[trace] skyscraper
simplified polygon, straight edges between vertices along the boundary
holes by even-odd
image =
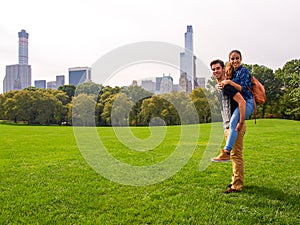
[[[25,64],[26,66],[28,63],[28,41],[29,35],[25,30],[21,30],[21,32],[18,32],[19,42],[19,64],[21,65]]]
[[[193,52],[193,29],[191,25],[188,25],[187,28],[187,32],[185,34],[185,49],[190,50],[188,51]]]
[[[194,56],[193,49],[193,29],[191,25],[187,25],[187,31],[184,36],[185,38],[185,51],[180,53],[180,71],[181,75],[185,73],[186,73],[188,82],[187,88],[186,92],[191,93],[191,91],[195,88],[196,70],[196,63],[195,65],[196,57]]]
[[[19,64],[11,65],[6,66],[6,73],[5,77],[3,81],[3,93],[8,92],[12,90],[21,90],[27,87],[31,86],[31,67],[28,63],[28,39],[29,35],[25,30],[21,30],[21,32],[18,32],[19,42]]]

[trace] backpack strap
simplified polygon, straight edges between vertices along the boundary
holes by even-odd
[[[254,113],[255,125],[256,123],[256,115],[257,111],[256,113],[257,110],[256,106],[256,102],[254,98],[253,97],[254,107]]]
[[[256,103],[253,91],[248,85],[247,88],[251,93],[253,97],[254,107],[254,114],[253,112],[254,115],[255,123],[256,125],[256,120],[257,110]],[[252,83],[252,76],[250,73],[250,77]]]

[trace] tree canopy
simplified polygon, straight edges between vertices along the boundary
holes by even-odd
[[[92,82],[83,83],[76,87],[73,85],[63,85],[56,90],[48,89],[41,89],[33,87],[29,87],[19,91],[11,91],[0,95],[0,119],[4,120],[19,121],[24,121],[29,124],[71,124],[74,120],[78,125],[89,126],[93,124],[104,126],[121,126],[130,125],[135,126],[146,125],[173,125],[195,123],[205,123],[221,119],[218,100],[217,101],[215,86],[216,82],[213,76],[207,83],[207,88],[200,88],[193,90],[191,94],[187,94],[183,92],[172,92],[168,94],[158,95],[149,92],[138,86],[118,87],[103,86]],[[264,85],[266,91],[267,99],[265,104],[258,106],[258,116],[262,118],[268,118],[270,117],[300,120],[300,59],[294,59],[286,63],[283,67],[276,70],[275,72],[271,69],[261,65],[245,65],[256,78]],[[197,113],[193,113],[195,109]]]

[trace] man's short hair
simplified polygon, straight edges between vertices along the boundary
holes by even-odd
[[[218,59],[215,59],[217,60],[213,60],[210,64],[210,68],[211,67],[213,66],[211,65],[220,64],[223,69],[225,66],[224,62],[222,60]]]

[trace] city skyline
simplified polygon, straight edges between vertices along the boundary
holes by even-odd
[[[76,66],[90,66],[102,56],[116,48],[128,44],[143,41],[160,41],[182,46],[184,42],[183,34],[186,29],[186,25],[192,24],[194,32],[194,49],[195,55],[207,68],[211,59],[220,58],[226,62],[230,49],[238,49],[242,51],[244,63],[264,65],[274,70],[282,67],[287,61],[299,58],[300,46],[297,42],[300,38],[300,33],[297,28],[297,22],[300,18],[298,11],[300,4],[297,0],[286,0],[246,1],[232,0],[226,1],[216,0],[205,2],[188,0],[184,2],[175,0],[158,1],[156,0],[149,2],[130,0],[125,2],[114,0],[106,2],[92,0],[82,1],[76,0],[71,3],[66,1],[38,2],[32,0],[24,1],[6,1],[1,4],[0,20],[5,22],[0,25],[1,40],[0,45],[0,79],[3,80],[5,75],[5,66],[15,63],[18,51],[16,45],[17,41],[16,32],[24,28],[31,34],[29,57],[33,75],[32,80],[42,79],[49,80],[54,80],[56,75],[62,74],[67,76],[68,68]],[[201,75],[201,71],[197,71],[197,76]],[[174,79],[179,80],[178,73]],[[120,77],[120,81],[127,78]],[[0,92],[3,92],[1,83]],[[168,73],[173,71],[163,71]]]
[[[164,72],[162,77],[153,77],[157,81],[153,83],[156,87],[152,90],[146,87],[142,83],[149,82],[149,78],[145,77],[141,79],[141,86],[145,88],[145,89],[154,93],[169,93],[174,90],[177,91],[183,91],[189,93],[197,87],[205,88],[205,77],[200,78],[196,76],[196,58],[193,53],[193,30],[192,25],[187,25],[187,30],[184,34],[184,43],[185,49],[180,49],[185,51],[179,53],[180,60],[180,77],[177,84],[173,82],[173,78],[170,73],[166,77]],[[20,90],[31,86],[39,88],[49,88],[56,89],[60,86],[65,85],[65,75],[57,75],[55,81],[50,81],[39,79],[33,81],[33,85],[31,82],[31,67],[28,63],[29,58],[28,53],[29,48],[28,45],[29,34],[23,29],[18,33],[19,41],[19,52],[18,56],[19,60],[19,64],[16,65],[6,66],[6,74],[3,83],[4,88],[3,93],[13,90]],[[68,69],[68,83],[76,86],[80,84],[80,83],[93,81],[91,75],[92,67],[73,67]],[[186,76],[186,88],[180,84],[182,76]],[[24,71],[19,68],[26,66],[30,69],[29,72]],[[129,86],[130,77],[125,84],[121,86]],[[197,80],[201,80],[201,86],[197,84]]]

